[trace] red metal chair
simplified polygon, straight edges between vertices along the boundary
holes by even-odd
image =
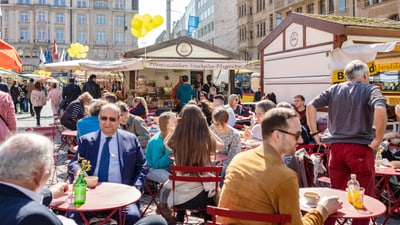
[[[150,207],[153,202],[155,203],[156,207],[160,214],[162,214],[159,204],[156,199],[156,198],[159,194],[164,184],[162,183],[158,183],[158,182],[147,179],[145,181],[145,189],[150,197],[151,198],[147,205],[142,212],[142,217],[145,216],[145,215],[147,211]],[[153,186],[157,187],[155,191],[152,187]],[[151,183],[153,184],[150,184]]]
[[[291,222],[291,215],[287,214],[267,214],[263,213],[249,212],[233,210],[225,208],[221,208],[212,206],[207,206],[207,213],[211,215],[212,217],[212,221],[207,221],[207,225],[218,225],[222,224],[217,222],[217,216],[224,217],[233,218],[243,220],[262,222],[278,223],[279,224],[283,225],[287,223]]]
[[[222,170],[222,166],[179,166],[171,165],[169,168],[171,172],[171,174],[169,177],[170,182],[172,182],[172,194],[174,195],[174,191],[176,186],[176,181],[193,182],[210,182],[215,183],[215,189],[218,193],[219,184],[222,180],[221,174]],[[209,173],[207,172],[214,174],[213,178],[212,176],[208,177],[192,176],[183,175],[181,174],[194,173]],[[176,211],[181,210],[191,210],[193,209],[188,209],[182,208],[175,207],[171,208],[176,212]],[[173,197],[174,200],[174,196]]]
[[[54,154],[53,152],[54,160],[54,172],[51,180],[52,184],[57,177],[57,164],[59,152],[56,150],[55,146],[55,142],[57,134],[57,127],[55,126],[49,126],[47,127],[37,127],[25,128],[25,131],[28,132],[34,132],[40,134],[49,138],[53,143],[53,148]]]

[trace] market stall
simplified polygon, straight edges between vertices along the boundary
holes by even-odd
[[[172,108],[172,99],[171,95],[172,89],[178,82],[181,75],[189,75],[189,83],[193,84],[196,80],[196,76],[200,76],[202,83],[206,82],[205,78],[209,74],[212,74],[214,83],[221,71],[228,71],[229,75],[228,79],[215,84],[220,88],[219,92],[225,95],[229,95],[233,89],[234,79],[234,71],[240,69],[246,68],[249,64],[249,62],[239,60],[239,55],[198,40],[186,36],[182,36],[175,39],[153,45],[143,48],[132,50],[127,52],[122,56],[126,59],[137,59],[141,58],[143,61],[143,70],[130,71],[125,84],[125,90],[128,95],[139,95],[143,96],[147,99],[150,106],[168,109]],[[147,88],[147,92],[142,90]]]

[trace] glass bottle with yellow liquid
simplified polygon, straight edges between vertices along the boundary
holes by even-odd
[[[356,174],[351,174],[350,180],[348,181],[347,185],[348,199],[349,203],[353,205],[356,208],[363,208],[363,201],[362,196],[360,193],[360,185],[356,178]]]

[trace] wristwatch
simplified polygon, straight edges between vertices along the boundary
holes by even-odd
[[[310,132],[310,135],[313,137],[321,132],[317,131],[315,132]]]

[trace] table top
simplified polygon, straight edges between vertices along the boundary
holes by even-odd
[[[300,188],[300,198],[302,198],[304,192],[314,192],[318,193],[321,197],[328,196],[338,196],[343,203],[342,208],[338,210],[335,214],[330,215],[330,217],[337,218],[355,218],[359,219],[368,218],[374,218],[380,216],[386,212],[386,207],[383,203],[376,199],[370,196],[364,195],[364,209],[357,209],[348,202],[347,192],[342,190],[335,189],[329,188]],[[301,210],[308,212],[315,208],[308,207],[300,203]]]
[[[378,175],[383,175],[396,176],[400,176],[400,171],[396,171],[394,167],[392,166],[388,167],[380,166],[379,167],[375,167],[375,174]]]
[[[63,131],[62,131],[61,135],[66,136],[77,136],[77,131],[75,130],[65,130]]]
[[[80,206],[74,206],[73,200],[72,185],[70,186],[67,194],[61,197],[52,200],[50,207],[55,209],[67,211],[78,212],[89,212],[109,210],[126,206],[136,202],[141,199],[141,192],[134,187],[129,185],[114,183],[103,182],[99,183],[95,189],[87,189],[86,202]]]

